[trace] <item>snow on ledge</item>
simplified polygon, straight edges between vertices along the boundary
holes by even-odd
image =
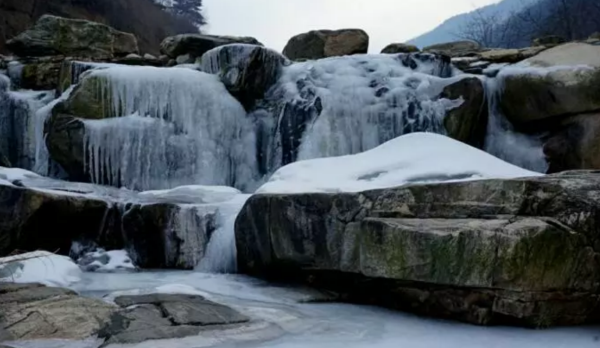
[[[478,149],[444,136],[431,133],[411,133],[397,138],[366,152],[353,155],[307,160],[293,163],[278,170],[257,192],[279,194],[285,193],[338,192],[358,192],[368,190],[393,187],[414,183],[431,183],[485,179],[539,176],[544,174],[529,171],[505,162]]]
[[[77,282],[81,279],[82,271],[69,257],[57,255],[44,251],[37,251],[13,256],[0,258],[0,282],[29,283],[40,283],[47,286],[62,287],[67,287]]]

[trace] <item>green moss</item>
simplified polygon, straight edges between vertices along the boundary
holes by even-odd
[[[82,118],[89,119],[100,119],[114,117],[113,105],[111,97],[110,85],[106,78],[101,76],[92,76],[85,79],[76,87],[71,96],[66,102],[64,108],[65,113]]]

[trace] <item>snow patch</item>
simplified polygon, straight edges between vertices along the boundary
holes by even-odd
[[[0,282],[33,283],[40,283],[48,286],[67,287],[79,281],[82,273],[79,267],[69,258],[65,256],[56,255],[45,251],[36,251],[14,256],[0,258]]]
[[[414,183],[430,183],[484,179],[538,176],[543,174],[525,170],[505,162],[482,151],[441,135],[429,133],[414,133],[399,137],[369,151],[354,155],[300,161],[281,168],[272,176],[268,182],[258,189],[256,193],[294,193],[317,192],[357,192],[374,189],[393,187]]]

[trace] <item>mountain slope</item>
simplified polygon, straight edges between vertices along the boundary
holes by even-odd
[[[482,15],[486,16],[498,15],[506,18],[510,16],[513,12],[518,11],[540,0],[504,0],[496,4],[489,5],[473,11],[455,16],[449,19],[431,31],[409,41],[409,43],[413,44],[419,47],[424,47],[435,44],[456,41],[463,26],[470,22],[476,16]]]

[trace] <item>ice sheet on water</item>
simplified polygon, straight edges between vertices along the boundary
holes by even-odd
[[[167,190],[163,190],[145,191],[140,193],[141,196],[152,198],[157,200],[174,201],[184,203],[197,203],[201,204],[206,203],[219,203],[231,200],[237,195],[241,194],[241,191],[231,187],[225,186],[213,186],[192,185],[188,186],[182,186]]]
[[[86,151],[89,158],[87,168],[94,182],[103,182],[139,190],[164,189],[193,184],[234,186],[243,189],[253,184],[256,175],[254,129],[252,121],[247,117],[244,109],[226,90],[216,76],[184,68],[116,67],[90,71],[84,79],[99,78],[103,84],[104,96],[112,105],[106,116],[122,116],[96,121],[86,120]]]
[[[82,272],[78,266],[68,257],[57,255],[44,251],[37,251],[19,255],[0,258],[0,282],[33,283],[40,283],[49,286],[67,287],[80,280]]]
[[[345,192],[355,192],[373,189],[392,187],[413,183],[428,183],[496,178],[508,178],[534,176],[543,174],[528,171],[505,162],[482,151],[441,135],[430,133],[414,133],[399,137],[369,151],[354,155],[300,161],[281,168],[256,193]]]
[[[184,339],[145,342],[134,346],[138,348],[188,348],[233,346],[237,347],[310,348],[330,347],[349,348],[377,347],[392,348],[400,347],[431,348],[479,348],[483,347],[498,348],[562,348],[566,347],[597,348],[597,327],[583,328],[563,328],[544,330],[534,330],[500,327],[483,327],[418,317],[408,314],[370,307],[341,304],[302,304],[294,299],[303,297],[295,288],[283,288],[244,276],[221,275],[185,272],[157,272],[153,273],[119,274],[85,274],[85,280],[77,284],[76,290],[84,292],[88,291],[100,295],[120,290],[121,294],[134,293],[145,293],[160,288],[205,295],[210,299],[232,306],[250,316],[256,321],[271,324],[258,328],[210,333]]]

